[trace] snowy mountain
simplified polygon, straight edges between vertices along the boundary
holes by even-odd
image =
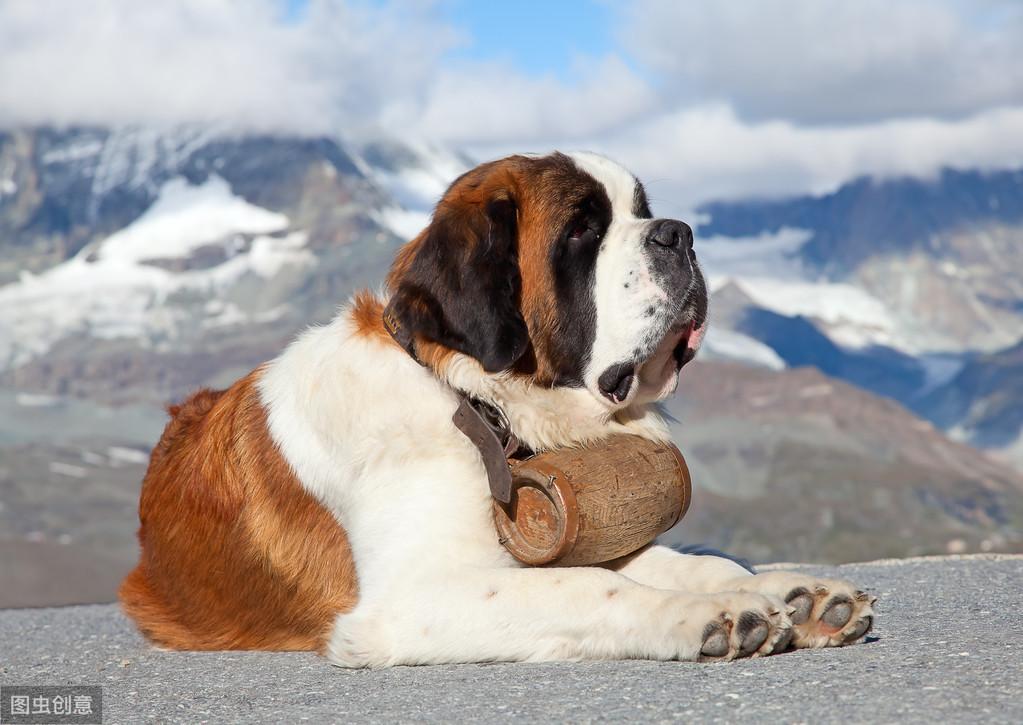
[[[303,325],[327,320],[357,284],[380,281],[399,242],[421,229],[429,205],[465,164],[458,156],[392,142],[357,145],[330,139],[237,136],[208,129],[189,128],[160,133],[151,130],[43,129],[0,134],[0,163],[6,191],[0,199],[0,242],[5,252],[0,276],[0,383],[47,393],[73,393],[103,399],[160,401],[179,396],[197,384],[217,384],[269,357]]]
[[[710,353],[772,367],[809,365],[871,391],[894,398],[964,440],[1001,452],[1023,467],[1020,420],[1003,415],[980,426],[972,421],[984,399],[968,381],[989,376],[980,369],[999,369],[1023,339],[1023,171],[988,173],[947,170],[934,179],[856,180],[825,196],[782,200],[708,204],[700,210],[706,221],[699,227],[700,251],[715,290],[715,325],[707,340]],[[1019,394],[1008,404],[1023,407]]]

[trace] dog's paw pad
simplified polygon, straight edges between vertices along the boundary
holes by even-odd
[[[774,654],[781,653],[787,650],[791,644],[794,636],[794,629],[791,627],[787,627],[780,632],[776,641],[773,645],[769,653],[770,654]]]
[[[748,656],[759,650],[767,639],[770,633],[770,625],[761,615],[751,611],[746,611],[739,618],[737,629],[737,633],[739,640],[739,657]]]
[[[820,618],[821,622],[837,631],[843,628],[849,621],[853,612],[853,601],[843,595],[839,595],[832,598],[826,605],[823,613]]]
[[[719,659],[728,655],[730,651],[730,622],[720,621],[708,624],[704,631],[704,638],[700,653],[702,659]]]
[[[794,609],[790,617],[793,624],[801,624],[807,621],[812,611],[814,603],[813,595],[805,587],[798,587],[790,592],[786,598],[786,603]]]
[[[872,627],[873,621],[872,614],[859,618],[852,628],[843,633],[844,640],[843,644],[849,644],[858,640],[867,634]]]

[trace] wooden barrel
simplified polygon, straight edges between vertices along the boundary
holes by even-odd
[[[678,522],[687,511],[691,497],[690,473],[680,452],[672,443],[656,443],[636,436],[620,435],[586,448],[564,449],[543,453],[522,461],[510,461],[513,482],[511,502],[507,506],[494,501],[494,517],[501,543],[520,561],[529,565],[581,566],[603,563],[638,550]]]

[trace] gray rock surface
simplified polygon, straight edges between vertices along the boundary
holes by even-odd
[[[1023,557],[976,556],[897,560],[832,567],[801,566],[807,571],[850,578],[880,597],[878,624],[866,643],[842,649],[792,652],[768,658],[713,665],[635,661],[621,662],[469,665],[399,668],[381,671],[344,671],[314,655],[298,653],[183,653],[158,651],[146,645],[114,605],[0,611],[0,684],[102,684],[107,722],[464,722],[518,721],[925,722],[1023,722],[1023,617],[1019,616],[1023,586]]]

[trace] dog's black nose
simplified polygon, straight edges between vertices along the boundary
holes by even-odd
[[[647,239],[648,242],[667,248],[678,247],[686,249],[692,248],[693,242],[693,236],[692,231],[688,224],[675,220],[661,220],[654,225]]]

